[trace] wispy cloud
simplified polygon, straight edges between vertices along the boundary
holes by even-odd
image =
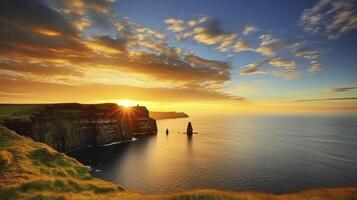
[[[319,51],[313,50],[306,48],[297,48],[292,51],[292,54],[297,57],[301,57],[306,59],[311,60],[317,59],[320,53]]]
[[[275,55],[275,51],[273,50],[274,49],[268,46],[261,46],[259,47],[255,50],[255,51],[259,53],[264,56],[269,57],[273,57]]]
[[[287,69],[295,69],[297,64],[295,63],[297,62],[281,58],[278,58],[271,60],[269,63],[274,66]]]
[[[350,87],[343,87],[331,88],[324,90],[327,92],[346,92],[357,89],[357,86],[354,86]]]
[[[17,101],[21,95],[21,101],[52,102],[58,102],[59,99],[66,102],[71,102],[75,101],[82,102],[86,102],[96,100],[106,100],[113,99],[128,98],[129,93],[131,98],[136,100],[162,102],[172,102],[199,101],[226,100],[240,102],[245,100],[245,98],[213,90],[207,89],[186,87],[174,88],[166,88],[162,87],[148,88],[136,87],[125,85],[99,84],[70,85],[58,83],[38,82],[31,80],[22,80],[21,82],[11,79],[12,78],[1,77],[0,82],[2,83],[6,82],[8,84],[0,84],[0,95],[6,95],[6,100],[17,99]]]
[[[310,65],[305,67],[307,73],[313,73],[322,70],[323,68],[319,61],[320,52],[310,47],[305,46],[306,42],[295,39],[283,39],[275,36],[271,33],[268,34],[259,29],[260,35],[250,35],[250,34],[258,31],[258,30],[255,26],[249,25],[244,26],[241,34],[232,32],[224,29],[221,23],[218,19],[214,19],[206,17],[200,17],[200,18],[188,20],[170,18],[165,20],[165,23],[168,24],[168,29],[171,30],[179,41],[186,40],[191,40],[200,44],[206,45],[220,52],[228,54],[230,58],[237,56],[243,52],[257,53],[265,58],[266,62],[256,61],[241,67],[239,71],[240,75],[245,75],[268,74],[289,79],[297,78],[303,75],[303,71],[299,68],[303,67],[298,62],[298,58],[302,58],[308,61]],[[246,36],[255,37],[259,42],[258,46],[250,44],[248,44]],[[173,22],[177,23],[183,27],[176,31],[172,31],[171,27]],[[267,69],[262,70],[263,64]],[[283,55],[289,57],[289,58],[280,57]],[[270,70],[268,67],[270,64]]]
[[[168,30],[175,32],[180,32],[185,30],[184,24],[183,20],[171,18],[169,18],[165,20],[165,23],[168,24]]]
[[[243,35],[249,35],[250,34],[258,31],[258,28],[254,26],[250,25],[246,25],[244,28],[243,33],[242,31]]]
[[[285,39],[251,25],[242,26],[239,32],[233,32],[227,29],[220,20],[203,16],[187,20],[175,18],[169,18],[164,21],[169,32],[162,32],[143,26],[129,18],[118,14],[114,9],[116,2],[111,0],[100,0],[96,1],[86,0],[71,1],[63,0],[48,1],[4,0],[0,2],[0,74],[3,79],[0,85],[7,85],[8,81],[39,83],[47,83],[77,87],[94,84],[121,85],[125,82],[127,87],[137,87],[141,84],[143,89],[156,88],[160,85],[166,86],[162,90],[167,89],[171,91],[178,90],[187,96],[186,90],[201,91],[206,94],[221,98],[235,99],[221,92],[223,87],[231,81],[232,73],[238,72],[242,76],[246,75],[267,74],[285,78],[298,77],[302,75],[302,67],[295,58],[304,59],[310,62],[310,67],[305,71],[316,72],[323,68],[318,61],[320,55],[318,51],[311,48],[306,48],[298,41]],[[227,61],[203,58],[198,54],[176,47],[175,43],[167,42],[173,34],[177,41],[190,40],[198,44],[207,46],[219,52],[238,56],[241,52],[259,54],[259,60],[249,63],[238,69]],[[251,42],[254,38],[258,43]]]
[[[233,47],[235,52],[237,52],[237,53],[246,51],[250,50],[250,48],[246,42],[242,41],[237,41],[234,45]]]
[[[239,70],[240,75],[244,76],[248,76],[260,74],[269,74],[273,76],[285,78],[283,79],[296,79],[302,76],[302,72],[296,69],[296,62],[285,59],[279,58],[268,58],[268,59],[254,63],[249,64],[242,67]],[[269,69],[268,67],[269,65],[273,66],[277,69]]]
[[[237,39],[237,35],[227,32],[226,31],[222,29],[221,24],[218,20],[207,20],[202,26],[194,28],[193,33],[194,31],[193,38],[196,42],[201,43],[207,45],[211,45],[216,47],[216,49],[222,52],[225,52],[229,50]]]
[[[315,60],[311,60],[310,63],[310,64],[307,70],[308,72],[312,73],[322,70],[322,66],[319,62]]]
[[[339,1],[331,0],[320,0],[311,8],[304,10],[300,18],[300,24],[304,27],[305,31],[314,34],[320,34],[325,36],[329,39],[336,39],[343,35],[356,29],[357,29],[357,5],[355,0],[337,0]]]
[[[90,66],[94,67],[98,66],[118,69],[124,71],[149,74],[153,77],[174,80],[178,78],[176,72],[186,74],[184,77],[189,76],[192,81],[197,81],[199,78],[205,82],[212,78],[216,81],[223,81],[229,79],[229,64],[222,62],[215,62],[206,59],[202,59],[198,62],[192,59],[197,56],[185,51],[178,51],[176,48],[168,46],[165,42],[165,35],[153,30],[147,28],[143,28],[138,25],[121,20],[122,26],[116,30],[114,23],[112,31],[117,34],[102,35],[90,34],[84,30],[82,31],[76,28],[73,21],[67,18],[65,9],[73,4],[64,3],[67,7],[59,7],[57,11],[38,2],[20,1],[15,2],[11,1],[1,1],[1,8],[7,8],[7,12],[2,12],[1,30],[2,64],[13,67],[4,67],[2,69],[29,72],[30,69],[21,68],[19,63],[24,66],[30,61],[34,66],[33,59],[47,60],[46,67],[34,69],[31,71],[54,73],[50,71],[55,69],[61,65],[54,65],[49,62],[60,62],[60,64],[72,65],[74,70],[80,66]],[[110,6],[103,7],[96,4],[89,7],[80,8],[81,12],[85,12],[88,9],[92,8],[111,19],[110,10]],[[26,11],[14,4],[22,2],[27,9]],[[5,62],[5,57],[14,61],[15,62]],[[211,70],[215,68],[213,74],[209,75]],[[27,58],[21,60],[17,59],[18,57]],[[212,77],[205,80],[206,75]],[[108,20],[108,23],[115,20]],[[103,6],[108,4],[99,4]],[[91,18],[90,13],[88,17]],[[85,35],[88,37],[81,37]]]
[[[244,75],[249,75],[264,74],[268,74],[268,71],[262,69],[263,66],[269,62],[269,60],[263,60],[258,62],[249,64],[239,69],[240,75],[246,76]]]
[[[321,101],[337,101],[352,100],[357,100],[357,97],[343,97],[339,98],[330,98],[314,99],[307,99],[295,100],[298,102],[306,102]]]
[[[24,84],[24,82],[54,84],[70,86],[74,88],[87,84],[122,85],[125,79],[128,88],[141,81],[143,89],[150,87],[154,88],[160,85],[164,85],[163,91],[181,91],[181,95],[187,95],[189,90],[194,90],[198,95],[202,91],[202,96],[235,99],[222,93],[220,89],[230,78],[232,66],[228,62],[206,59],[184,49],[171,46],[167,43],[167,35],[159,31],[144,27],[127,17],[120,16],[112,10],[115,2],[106,0],[98,1],[83,0],[75,1],[57,0],[53,2],[33,1],[20,0],[16,1],[5,0],[0,2],[0,73],[2,77],[0,84],[9,86],[9,80]],[[166,19],[170,31],[176,32],[184,31],[186,27],[204,23],[207,19],[202,17],[186,23],[178,19]],[[195,35],[206,34],[214,37],[224,34],[213,24],[202,32]],[[217,48],[223,49],[227,46],[228,36],[218,36],[222,38],[217,44]],[[106,79],[102,78],[103,73],[108,75]]]
[[[184,40],[191,39],[197,43],[213,47],[215,49],[221,52],[226,52],[230,51],[234,49],[238,49],[238,51],[247,51],[250,49],[244,48],[243,44],[246,45],[243,41],[239,40],[237,33],[232,33],[228,31],[223,29],[220,20],[206,17],[200,17],[196,19],[192,19],[188,21],[184,21],[183,19],[179,19],[169,18],[164,21],[168,26],[167,28],[176,34],[176,38],[179,40]],[[171,21],[174,22],[178,22],[180,28],[173,31],[172,25]],[[241,48],[234,46],[239,42],[241,42]],[[251,32],[254,30],[250,30]]]

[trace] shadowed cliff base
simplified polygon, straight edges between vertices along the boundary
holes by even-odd
[[[222,200],[245,199],[249,200],[272,199],[278,199],[282,200],[291,199],[312,199],[316,200],[323,199],[336,199],[340,200],[345,199],[357,199],[357,187],[353,187],[322,189],[314,189],[291,194],[276,195],[264,193],[250,192],[238,192],[222,191],[206,189],[165,194],[149,195],[125,190],[116,184],[92,177],[88,172],[87,168],[74,159],[56,151],[47,145],[42,143],[36,142],[29,138],[21,136],[10,130],[4,127],[0,127],[0,199],[4,200],[11,199],[120,199],[137,200],[146,199],[159,200],[163,199],[172,200]]]
[[[116,142],[129,141],[137,134],[156,134],[157,130],[156,121],[149,116],[149,112],[145,106],[122,107],[112,103],[96,104],[62,103],[60,104],[0,104],[0,114],[6,115],[0,118],[0,123],[6,127],[18,133],[32,138],[36,141],[45,143],[57,150],[61,152],[67,152],[91,146],[97,146],[104,145]]]

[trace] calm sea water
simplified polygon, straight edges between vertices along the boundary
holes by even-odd
[[[316,187],[331,187],[357,185],[357,116],[348,116],[194,116],[189,119],[174,119],[157,121],[159,130],[157,135],[139,137],[137,141],[110,146],[85,149],[70,154],[84,164],[93,166],[92,175],[117,183],[130,190],[151,193],[178,191],[196,188],[211,188],[231,190],[252,190],[279,193],[291,192]],[[192,122],[194,130],[200,133],[189,139],[184,134],[188,120]],[[164,133],[167,127],[170,132],[168,136]]]

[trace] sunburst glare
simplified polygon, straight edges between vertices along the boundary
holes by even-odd
[[[136,104],[136,102],[132,100],[124,99],[123,100],[119,100],[116,102],[119,106],[123,106],[127,108],[130,107],[135,106]]]

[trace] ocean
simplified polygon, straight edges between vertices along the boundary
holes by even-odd
[[[91,172],[94,176],[117,183],[129,190],[151,193],[160,193],[203,188],[209,188],[240,191],[252,190],[279,194],[313,188],[348,186],[357,185],[357,116],[301,115],[274,116],[232,115],[193,115],[189,118],[158,120],[158,134],[137,137],[135,141],[108,146],[83,149],[69,154],[91,168]],[[192,121],[194,131],[199,133],[189,138],[184,134],[188,121]],[[168,127],[169,135],[164,134]]]

